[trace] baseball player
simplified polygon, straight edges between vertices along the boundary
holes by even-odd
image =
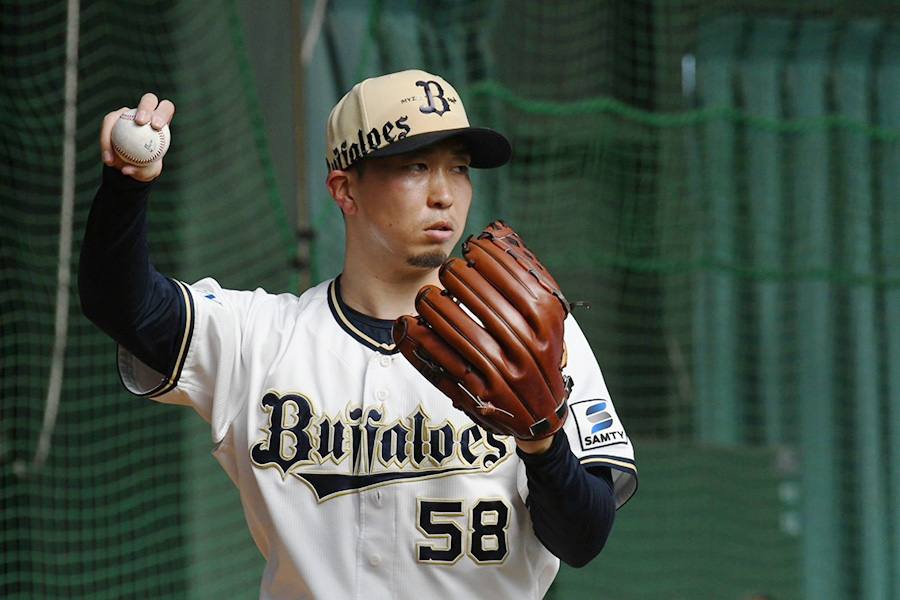
[[[476,370],[467,365],[458,375],[442,360],[435,323],[402,317],[424,313],[427,286],[445,287],[450,253],[462,237],[472,196],[470,169],[501,167],[512,157],[509,141],[497,131],[470,126],[459,93],[443,78],[421,71],[403,71],[359,82],[334,108],[327,123],[327,188],[344,217],[347,239],[342,273],[299,295],[224,289],[211,277],[190,284],[160,275],[149,262],[145,213],[153,180],[162,173],[161,161],[140,168],[123,163],[111,150],[110,132],[120,110],[106,115],[100,131],[104,175],[87,223],[79,269],[79,290],[84,313],[118,343],[117,369],[130,392],[161,402],[192,407],[210,424],[215,456],[239,489],[251,533],[266,562],[259,593],[262,599],[542,598],[563,561],[576,567],[589,563],[603,548],[618,508],[635,493],[636,474],[631,443],[619,419],[590,346],[543,268],[514,233],[499,226],[485,233],[486,242],[507,244],[504,256],[526,264],[521,280],[532,277],[558,306],[539,310],[536,318],[551,312],[559,324],[556,354],[528,348],[554,391],[547,417],[535,416],[522,430],[494,428],[494,416],[512,420],[513,408],[463,380]],[[175,105],[147,93],[137,106],[137,122],[159,128],[171,121]],[[448,381],[477,404],[467,406],[440,390]],[[504,372],[512,364],[492,350],[476,351]],[[398,322],[410,324],[428,338],[417,341],[395,330]],[[474,243],[466,246],[469,263],[483,262]],[[511,394],[527,406],[531,384]],[[401,354],[395,337],[414,350]]]

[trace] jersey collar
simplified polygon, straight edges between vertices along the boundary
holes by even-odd
[[[398,350],[391,337],[392,320],[377,319],[349,308],[342,300],[340,292],[340,275],[329,284],[328,293],[328,305],[339,326],[359,342],[373,350],[385,354],[395,354]]]

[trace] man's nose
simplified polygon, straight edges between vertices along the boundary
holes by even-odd
[[[453,196],[451,187],[447,173],[442,170],[437,170],[432,175],[429,182],[429,189],[428,202],[430,207],[441,208],[447,208],[453,204]]]

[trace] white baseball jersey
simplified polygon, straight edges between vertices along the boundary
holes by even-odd
[[[261,599],[312,598],[319,600],[425,598],[542,598],[555,576],[560,562],[536,538],[526,505],[527,481],[512,438],[488,434],[474,424],[391,347],[377,343],[352,326],[337,302],[333,279],[310,289],[301,296],[222,289],[214,279],[183,286],[188,315],[181,355],[173,373],[160,375],[120,348],[118,369],[130,391],[165,402],[192,406],[211,425],[216,457],[239,488],[251,533],[267,562],[261,585]],[[636,476],[631,443],[620,423],[591,350],[572,316],[566,321],[567,368],[575,383],[565,429],[575,454],[583,464],[611,466],[619,506],[635,492]]]

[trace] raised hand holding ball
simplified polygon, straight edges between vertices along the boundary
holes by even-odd
[[[136,109],[131,109],[122,113],[112,129],[111,138],[112,147],[118,156],[128,164],[139,166],[145,166],[161,159],[166,153],[171,143],[171,135],[168,125],[164,125],[160,130],[154,129],[150,124],[138,125],[135,121]]]

